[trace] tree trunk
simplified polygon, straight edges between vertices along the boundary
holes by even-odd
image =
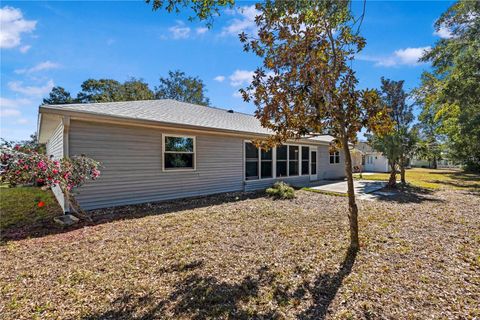
[[[344,137],[342,143],[345,156],[345,171],[347,180],[348,192],[347,190],[349,205],[349,214],[348,214],[350,229],[350,250],[355,252],[359,250],[360,245],[359,245],[358,222],[358,208],[355,200],[354,183],[352,169],[352,160],[350,152],[348,145],[348,139]]]
[[[437,159],[435,155],[433,158],[432,164],[432,168],[434,169],[437,169]]]
[[[405,168],[406,162],[405,164],[405,159],[406,158],[402,157],[400,159],[400,170],[401,178],[401,182],[404,186],[406,184],[405,173]]]
[[[395,162],[391,162],[391,171],[389,180],[387,186],[389,188],[396,188],[396,164]]]

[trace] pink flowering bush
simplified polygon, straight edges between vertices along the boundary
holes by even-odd
[[[73,193],[73,189],[77,188],[84,184],[89,179],[94,180],[98,178],[100,174],[99,167],[99,162],[85,156],[74,156],[70,158],[64,158],[60,160],[55,160],[50,158],[44,154],[40,154],[34,151],[26,152],[18,146],[12,148],[2,147],[0,155],[1,170],[0,173],[0,182],[9,184],[13,186],[23,184],[37,184],[42,185],[46,188],[58,186],[62,191],[73,207],[75,207]]]

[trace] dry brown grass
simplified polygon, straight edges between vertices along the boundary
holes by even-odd
[[[347,199],[299,190],[296,199],[277,201],[263,197],[234,200],[236,195],[219,196],[170,204],[132,207],[115,210],[140,214],[136,219],[118,220],[42,237],[6,242],[0,248],[0,317],[6,319],[199,319],[218,318],[241,319],[256,318],[273,319],[352,319],[363,318],[432,319],[471,318],[480,317],[480,196],[462,191],[440,191],[419,197],[413,202],[402,202],[400,198],[387,201],[359,201],[362,248],[356,257],[345,255],[348,243]]]

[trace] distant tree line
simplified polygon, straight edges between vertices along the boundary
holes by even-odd
[[[184,102],[208,106],[210,101],[206,94],[206,88],[204,83],[199,77],[188,76],[183,72],[177,70],[168,72],[168,76],[159,78],[159,85],[152,90],[146,82],[142,79],[132,78],[122,83],[116,80],[110,79],[87,79],[81,85],[81,91],[74,97],[60,85],[53,88],[47,97],[43,99],[43,104],[59,104],[82,103],[108,102],[125,101],[164,99],[173,99]]]

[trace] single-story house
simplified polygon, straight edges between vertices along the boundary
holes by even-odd
[[[344,178],[344,152],[329,152],[329,144],[332,140],[332,136],[318,136],[294,140],[269,150],[259,150],[249,141],[253,139],[267,137],[271,132],[261,126],[259,121],[254,116],[229,110],[202,106],[166,99],[159,100],[55,105],[42,105],[39,109],[38,132],[39,141],[46,144],[47,154],[57,158],[83,154],[102,163],[101,175],[98,180],[87,183],[79,189],[76,198],[80,206],[86,210],[122,205],[150,202],[228,192],[264,189],[279,180],[298,186],[306,185],[312,180]],[[58,188],[54,192],[64,211],[69,210]]]
[[[362,156],[361,160],[362,170],[364,172],[390,172],[389,163],[388,159],[381,153],[375,150],[366,142],[359,142],[354,148],[360,152]]]

